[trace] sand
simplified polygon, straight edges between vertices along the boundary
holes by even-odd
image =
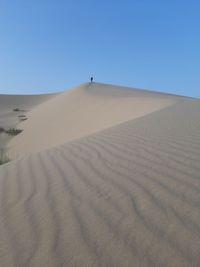
[[[34,153],[52,147],[80,138],[105,129],[126,121],[140,117],[152,112],[173,104],[181,98],[164,94],[135,89],[94,83],[90,84],[86,83],[72,90],[64,92],[55,97],[34,109],[26,115],[30,118],[19,126],[24,131],[9,143],[9,150],[12,157],[15,158],[24,154]]]
[[[64,143],[56,145],[57,140],[52,145],[45,141],[45,150],[39,145],[34,153],[28,150],[10,163],[0,167],[0,258],[1,266],[82,266],[167,266],[171,267],[200,266],[200,125],[199,121],[200,107],[200,100],[195,99],[135,90],[129,92],[122,88],[104,85],[94,85],[96,92],[87,91],[91,98],[91,104],[88,98],[87,105],[95,106],[96,110],[101,110],[96,103],[98,98],[113,100],[113,104],[110,108],[109,120],[105,119],[106,127],[103,127],[103,119],[98,115],[95,119],[101,123],[101,129],[87,135],[82,125],[82,136],[77,135],[73,138],[68,134]],[[118,111],[114,102],[127,102],[133,100],[136,116],[130,109],[118,122],[112,109]],[[49,106],[54,106],[56,100],[61,105],[61,99],[57,96],[34,108],[30,113],[33,117],[41,110],[47,111]],[[148,99],[157,105],[155,109],[149,104]],[[65,124],[65,115],[57,118]],[[111,89],[107,95],[100,88]],[[74,89],[69,94],[65,92],[63,96],[74,94]],[[114,119],[113,125],[109,124],[112,115]],[[83,88],[77,88],[75,95],[79,92]],[[40,113],[40,117],[48,115]],[[24,139],[26,129],[24,124]],[[56,140],[48,136],[49,140]],[[126,99],[123,94],[128,94]],[[141,103],[136,105],[137,100]]]
[[[2,127],[5,129],[13,128],[17,128],[18,125],[20,121],[19,116],[23,115],[27,117],[27,113],[38,105],[54,97],[59,94],[32,95],[7,95],[3,94],[5,95],[0,95],[0,127]],[[1,133],[0,136],[0,149],[5,147],[5,146],[11,139],[11,137],[6,134]],[[13,111],[13,109],[19,109],[19,111]]]

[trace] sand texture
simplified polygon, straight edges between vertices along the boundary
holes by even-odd
[[[12,140],[9,144],[9,151],[13,158],[26,154],[41,151],[48,148],[53,147],[96,132],[132,119],[143,116],[153,111],[161,109],[178,101],[178,97],[143,90],[131,89],[108,85],[94,83],[92,84],[84,84],[72,90],[64,92],[40,105],[27,114],[29,119],[19,126],[24,129],[23,133]]]
[[[4,129],[15,128],[17,127],[20,121],[20,116],[22,115],[27,117],[27,113],[31,110],[37,106],[54,97],[59,94],[47,94],[43,95],[0,95],[0,127],[3,127]],[[11,137],[6,134],[2,133],[0,133],[0,149],[5,147],[5,145],[10,139],[11,141]],[[19,111],[13,111],[13,109],[19,109]]]
[[[100,130],[87,135],[85,128],[81,126],[82,136],[71,138],[72,134],[66,136],[66,141],[58,145],[62,140],[53,136],[47,136],[48,141],[55,140],[52,145],[45,141],[45,150],[40,144],[32,154],[30,145],[26,152],[23,147],[21,156],[12,162],[0,167],[0,266],[23,267],[85,266],[110,267],[183,267],[200,266],[200,115],[200,100],[135,90],[132,92],[126,91],[127,97],[123,96],[123,89],[100,85],[95,85],[95,91],[87,105],[95,105],[96,110],[101,109],[101,103],[107,100],[110,107],[109,119],[105,118],[106,127],[103,127],[103,119],[98,112],[96,120],[101,124]],[[84,86],[63,94],[63,98],[55,97],[38,106],[30,112],[34,123],[36,115],[41,111],[40,118],[47,116],[57,101],[61,104],[65,96],[79,93],[83,89],[90,90]],[[126,105],[122,105],[123,100],[127,103],[133,101],[133,111],[128,104],[124,115],[117,121],[113,109],[120,114],[113,97],[125,109]],[[60,125],[71,123],[68,117],[62,116]],[[25,131],[29,131],[27,121],[24,125],[24,138],[28,138]],[[97,89],[111,89],[107,94]],[[21,139],[18,140],[17,149],[21,147]],[[109,123],[113,115],[114,124]],[[40,133],[35,133],[39,139]],[[86,117],[85,124],[89,125]],[[88,107],[84,107],[89,114]],[[17,139],[13,138],[13,145]]]

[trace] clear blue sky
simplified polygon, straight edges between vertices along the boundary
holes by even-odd
[[[191,96],[200,97],[200,6],[200,2],[191,0],[116,0],[34,0],[30,1],[24,0],[0,0],[0,93],[38,93],[59,91],[73,87],[83,82],[87,82],[92,74],[97,82],[118,84]]]

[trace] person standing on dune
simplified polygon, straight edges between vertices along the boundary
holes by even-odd
[[[93,77],[90,78],[91,84],[93,81]]]

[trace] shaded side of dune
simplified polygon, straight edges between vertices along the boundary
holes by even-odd
[[[3,266],[106,266],[200,266],[200,125],[199,121],[200,107],[199,101],[189,100],[150,114],[135,121],[131,121],[90,136],[19,160],[1,168],[0,173],[0,261]]]

